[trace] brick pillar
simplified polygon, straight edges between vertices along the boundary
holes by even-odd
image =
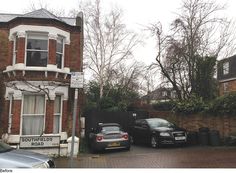
[[[230,127],[229,116],[225,115],[223,117],[223,131],[224,137],[230,136],[229,135],[230,131]]]
[[[63,100],[63,102],[62,107],[63,105],[62,110],[63,110],[62,113],[62,122],[61,126],[62,125],[61,129],[63,130],[61,131],[67,131],[68,127],[67,128],[68,122],[68,118],[69,114],[68,110],[69,111],[67,106],[68,102],[67,100]]]
[[[65,44],[64,51],[64,67],[70,67],[69,63],[70,61],[70,53],[69,49],[70,45],[69,44]]]
[[[9,57],[8,55],[7,65],[12,65],[13,64],[12,59],[13,61],[13,55],[14,41],[13,40],[9,41],[8,47],[9,46],[8,53]]]
[[[17,42],[18,42],[17,48],[17,52],[16,63],[24,63],[25,55],[26,48],[25,45],[25,40],[26,42],[25,35],[26,35],[25,32],[18,32],[17,34],[18,38]]]
[[[2,110],[3,108],[0,118],[0,137],[3,133],[7,133],[8,132],[8,128],[9,112],[9,108],[10,102],[9,100],[5,100],[4,104],[2,106]]]
[[[46,110],[45,125],[45,132],[46,134],[51,133],[53,133],[53,128],[54,112],[54,100],[47,100],[46,103]]]
[[[12,103],[12,126],[11,133],[14,134],[20,134],[20,130],[21,116],[21,105],[22,101],[20,100],[13,100]]]
[[[49,50],[48,55],[48,64],[52,64],[55,65],[56,63],[56,42],[57,36],[52,34],[49,34],[49,48],[48,52]]]

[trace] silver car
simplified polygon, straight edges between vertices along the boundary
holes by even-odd
[[[89,135],[89,144],[92,152],[95,152],[104,150],[119,149],[123,149],[130,150],[130,141],[129,134],[123,130],[119,124],[115,123],[99,123],[96,129],[92,129],[91,133]]]
[[[8,145],[0,141],[0,168],[54,168],[55,166],[54,161],[50,158],[47,156],[40,154],[23,150],[18,149],[20,150],[15,149]]]

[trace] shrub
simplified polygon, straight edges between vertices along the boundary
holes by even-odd
[[[232,93],[219,97],[213,101],[210,107],[209,112],[214,113],[216,115],[226,115],[224,114],[231,115],[236,115],[236,93]]]
[[[103,110],[111,108],[115,106],[115,104],[114,100],[110,97],[104,97],[100,99],[99,104],[101,110]]]
[[[166,102],[159,102],[152,105],[155,110],[162,111],[172,111],[175,106],[176,103],[172,101],[168,101]]]
[[[193,114],[203,112],[207,109],[208,105],[209,104],[204,103],[202,99],[198,97],[193,96],[189,99],[181,102],[178,102],[176,103],[174,108],[174,112],[185,114]]]

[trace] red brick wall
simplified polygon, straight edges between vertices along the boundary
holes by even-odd
[[[16,63],[24,63],[25,55],[25,38],[21,37],[19,38],[18,38],[17,53]]]
[[[149,116],[153,118],[156,117],[163,118],[175,123],[181,127],[185,128],[189,131],[197,131],[202,127],[207,127],[211,130],[218,130],[220,133],[221,137],[226,137],[232,134],[236,134],[236,117],[224,115],[225,116],[218,116],[202,114],[184,115],[176,115],[171,112],[151,111],[150,113],[149,111]]]
[[[10,101],[5,101],[5,102],[2,106],[1,104],[3,112],[1,112],[1,117],[0,122],[1,120],[0,126],[3,128],[0,128],[0,135],[4,133],[7,133],[8,129],[8,118],[9,116],[8,111],[5,111],[9,109],[9,105]]]
[[[12,115],[13,113],[12,122],[12,128],[11,130],[12,134],[20,134],[20,124],[21,120],[20,122],[21,112],[21,100],[14,100],[12,106]]]
[[[71,71],[81,71],[82,69],[81,65],[82,65],[81,63],[82,59],[80,58],[81,54],[80,49],[81,48],[80,41],[80,34],[79,32],[77,33],[72,33],[71,36],[71,40],[70,53],[70,57],[69,66],[71,69]]]
[[[233,81],[227,81],[229,82],[220,83],[219,88],[220,92],[220,96],[221,96],[227,93],[232,92],[236,92],[236,80],[231,80]],[[224,87],[223,87],[224,83],[229,83],[228,84],[227,89],[228,90],[224,91]]]
[[[49,51],[48,55],[49,53],[48,60],[48,64],[54,64],[55,66],[56,62],[56,40],[50,39],[49,40]]]
[[[64,100],[63,99],[63,104],[61,105],[63,105],[62,120],[62,131],[67,131],[68,129],[68,118],[70,114],[69,109],[68,111],[68,107],[67,104],[68,106],[68,101]]]
[[[65,49],[64,56],[64,67],[69,67],[70,65],[70,45],[66,44],[65,43],[65,47],[64,51]]]
[[[5,64],[9,65],[12,65],[13,63],[13,55],[14,41],[9,41],[8,47],[9,45],[8,54],[7,63]]]
[[[5,65],[8,63],[9,51],[10,50],[8,46],[9,46],[8,35],[9,34],[8,30],[3,29],[1,30],[0,28],[0,68],[1,70],[5,69]]]
[[[47,100],[46,103],[46,110],[45,125],[45,133],[48,134],[53,133],[53,129],[54,113],[54,100]]]

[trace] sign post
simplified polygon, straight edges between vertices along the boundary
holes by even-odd
[[[72,133],[72,137],[71,150],[70,157],[71,161],[70,165],[72,168],[73,164],[74,147],[75,140],[75,136],[76,120],[77,109],[78,97],[78,90],[79,88],[83,88],[83,73],[81,72],[71,72],[71,82],[70,86],[71,88],[75,88],[74,102],[73,111],[73,116]]]

